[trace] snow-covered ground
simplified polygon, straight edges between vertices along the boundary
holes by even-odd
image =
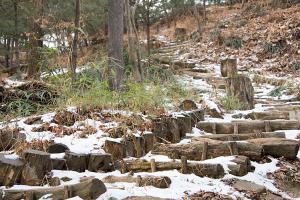
[[[110,184],[106,183],[107,192],[100,196],[98,200],[104,200],[112,198],[121,199],[132,196],[150,196],[163,198],[178,199],[188,198],[188,196],[201,191],[212,192],[225,195],[228,195],[234,199],[248,199],[245,193],[238,191],[226,183],[232,179],[237,179],[250,181],[265,186],[266,189],[287,199],[293,199],[286,193],[276,188],[274,181],[267,176],[268,173],[273,173],[280,168],[277,165],[280,161],[270,157],[270,162],[266,163],[250,162],[255,168],[255,170],[242,177],[231,175],[228,166],[231,164],[234,157],[230,156],[201,161],[187,161],[201,163],[222,164],[226,174],[222,179],[215,179],[204,177],[199,177],[193,174],[183,174],[176,170],[165,171],[152,173],[145,172],[141,173],[135,173],[134,176],[142,175],[161,176],[167,176],[171,179],[172,183],[168,189],[161,189],[150,186],[143,187],[139,187],[134,183],[127,183],[121,182]],[[90,126],[96,129],[96,133],[89,135],[84,138],[80,138],[80,133],[76,132],[70,135],[62,135],[58,136],[49,131],[39,132],[33,132],[32,129],[42,125],[38,124],[29,125],[25,123],[25,118],[13,120],[11,123],[0,123],[0,128],[7,125],[16,126],[23,129],[22,132],[26,134],[26,140],[29,142],[35,140],[52,140],[56,143],[61,143],[66,145],[71,151],[76,153],[85,154],[97,152],[104,153],[103,146],[106,140],[113,140],[120,143],[121,138],[116,139],[110,138],[103,129],[108,128],[116,127],[118,122],[108,122],[98,121],[94,119],[87,119],[83,121],[77,122],[69,128],[79,129],[86,126]],[[185,87],[192,88],[197,91],[202,100],[201,104],[197,102],[199,107],[206,107],[214,109],[218,112],[225,112],[216,104],[215,91],[220,95],[224,95],[224,91],[216,90],[204,79],[196,79],[187,75],[182,75],[177,77],[179,82]],[[126,176],[129,174],[123,174],[119,171],[115,171],[108,173],[97,173],[86,171],[82,173],[71,171],[65,171],[53,170],[53,176],[60,178],[67,177],[71,179],[70,181],[62,181],[62,185],[76,183],[83,177],[94,177],[102,179],[110,175],[121,176]],[[273,106],[264,106],[261,104],[256,104],[254,110],[242,111],[238,110],[224,114],[224,119],[214,118],[206,116],[204,120],[214,122],[230,122],[234,120],[233,115],[238,114],[246,115],[252,112],[262,112]],[[265,84],[260,86],[255,86],[255,97],[260,99],[285,100],[291,99],[295,96],[283,94],[280,98],[270,96],[270,92],[274,90],[274,86]],[[194,127],[192,132],[187,134],[187,138],[182,139],[181,144],[186,144],[191,142],[191,138],[203,135],[208,134]],[[149,161],[153,159],[162,163],[174,160],[161,155],[152,155],[150,151],[146,156],[140,158]],[[56,113],[49,113],[41,116],[42,123],[50,123],[50,127],[58,125],[51,122]],[[300,134],[300,130],[283,130],[286,134],[286,138],[296,140]],[[215,64],[205,66],[215,73],[215,77],[220,77],[220,66]],[[12,152],[8,156],[6,151],[6,158],[11,159],[16,159],[19,157]],[[28,186],[16,185],[10,189],[15,189],[34,188]],[[7,85],[14,86],[20,84],[20,82],[8,80]],[[52,154],[50,158],[62,158],[65,154]],[[132,113],[117,111],[106,111],[112,113],[121,112],[122,115],[131,115]],[[55,74],[65,73],[65,69],[55,72]],[[178,116],[183,113],[173,113],[173,116]],[[69,108],[68,111],[75,111],[75,108]],[[77,197],[71,200],[78,200],[81,198]],[[300,151],[297,156],[300,160]],[[161,40],[166,40],[166,38],[158,38]],[[130,160],[135,158],[126,158]]]

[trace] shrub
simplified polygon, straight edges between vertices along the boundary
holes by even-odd
[[[242,109],[244,105],[243,104],[239,99],[237,95],[228,95],[226,96],[225,96],[220,99],[220,103],[223,108],[229,111],[232,110],[238,110]]]
[[[211,32],[210,33],[209,38],[211,41],[215,41],[218,40],[218,39],[221,35],[221,31],[219,29],[215,29]]]
[[[176,79],[172,70],[168,69],[161,68],[161,67],[152,66],[145,69],[145,75],[146,81],[151,82],[158,84],[168,82],[176,82]]]
[[[300,61],[297,62],[296,62],[292,65],[292,69],[297,70],[299,70],[300,68]]]
[[[280,86],[278,87],[277,87],[270,92],[269,93],[268,95],[274,97],[278,97],[282,96],[283,91],[286,89],[284,86]]]
[[[238,49],[242,47],[242,40],[239,38],[228,38],[230,39],[226,39],[224,42],[226,46],[233,48]]]
[[[243,19],[241,20],[240,21],[238,27],[242,27],[246,25],[248,22],[247,20]]]
[[[272,43],[265,43],[264,48],[264,52],[270,55],[276,54],[277,53],[281,51],[281,50],[280,46],[278,46]]]

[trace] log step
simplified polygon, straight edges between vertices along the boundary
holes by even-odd
[[[285,138],[285,133],[283,132],[268,132],[263,133],[258,133],[240,134],[222,134],[208,135],[197,137],[192,138],[192,142],[200,141],[204,138],[205,138],[222,141],[237,141],[253,139],[260,138]]]
[[[152,154],[159,155],[165,155],[173,159],[179,159],[183,156],[187,157],[188,160],[194,160],[199,161],[205,159],[209,159],[218,157],[223,156],[240,155],[249,157],[252,160],[260,160],[263,154],[263,150],[261,146],[256,144],[251,143],[239,142],[227,142],[219,141],[203,138],[202,141],[193,142],[189,144],[156,144],[152,150]]]
[[[181,172],[185,174],[189,174],[193,173],[198,176],[203,177],[219,178],[224,177],[225,173],[224,169],[221,164],[195,163],[187,162],[186,157],[182,157],[181,162],[177,161],[167,162],[156,162],[152,160],[149,163],[148,161],[139,159],[135,160],[127,160],[120,163],[117,168],[119,168],[122,173],[126,173],[130,171],[135,172],[147,172],[164,171],[177,169],[175,170],[181,170]],[[236,156],[231,162],[236,163],[228,166],[231,171],[228,173],[238,176],[243,176],[247,174],[251,170],[251,166],[249,158],[244,156]],[[155,171],[153,171],[153,162],[155,166]]]
[[[79,183],[70,185],[53,187],[49,188],[41,188],[22,190],[23,189],[17,190],[5,189],[3,190],[3,194],[4,194],[2,198],[4,200],[14,200],[25,199],[30,200],[39,199],[43,197],[45,195],[50,195],[51,199],[65,199],[72,198],[78,196],[83,199],[96,199],[102,194],[106,192],[106,188],[103,182],[98,179],[94,178],[89,178],[91,179],[84,180]]]
[[[258,132],[272,132],[280,130],[299,130],[300,128],[300,121],[294,120],[261,120],[262,121],[257,120],[253,121],[247,120],[241,120],[239,121],[234,121],[230,123],[226,122],[200,122],[197,124],[197,128],[206,132],[216,134],[233,134],[234,132],[234,127],[237,126],[237,134],[253,133]]]

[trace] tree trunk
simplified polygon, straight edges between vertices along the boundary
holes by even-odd
[[[109,86],[111,90],[119,90],[122,83],[124,71],[123,66],[123,31],[124,27],[123,20],[123,15],[124,11],[123,6],[123,0],[112,0],[108,1],[108,37],[108,46],[109,68]]]
[[[203,14],[204,20],[204,24],[206,24],[207,17],[206,8],[206,0],[203,0]]]
[[[6,49],[5,58],[5,63],[6,63],[5,65],[8,69],[10,66],[10,57],[11,53],[10,55],[11,51],[11,40],[10,36],[7,36],[6,42],[5,44],[6,48],[5,51]]]
[[[134,77],[137,82],[142,82],[143,80],[143,73],[141,67],[140,60],[139,45],[139,41],[135,25],[135,14],[136,6],[138,5],[130,6],[129,0],[125,1],[126,21],[127,28],[128,42],[128,47],[129,59],[130,63],[133,67],[133,71]]]
[[[147,49],[148,57],[150,57],[151,53],[151,47],[150,30],[151,26],[150,21],[150,2],[151,4],[150,0],[143,0],[143,4],[145,8],[146,15],[145,16],[146,28],[147,44]]]
[[[76,70],[77,66],[78,48],[78,39],[79,35],[80,21],[80,0],[76,0],[75,21],[74,20],[75,25],[75,29],[73,42],[72,47],[72,52],[70,61],[71,65],[72,79],[72,84],[73,86],[76,80]]]
[[[40,70],[39,68],[40,60],[40,56],[39,47],[42,47],[43,45],[42,37],[43,35],[42,31],[41,24],[42,19],[41,19],[43,12],[43,0],[33,0],[33,6],[35,14],[34,15],[32,19],[32,30],[29,38],[30,42],[29,61],[28,74],[28,78],[32,78],[37,75]]]
[[[14,37],[15,49],[16,65],[16,66],[18,69],[20,65],[19,50],[19,21],[18,4],[18,0],[15,0],[14,3],[14,9],[15,15],[14,19],[15,23],[15,39]]]
[[[197,5],[196,3],[194,6],[194,15],[196,19],[198,28],[197,31],[200,35],[201,37],[202,33],[202,29],[200,17],[199,12]]]

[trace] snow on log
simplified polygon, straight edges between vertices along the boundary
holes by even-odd
[[[94,178],[89,178],[84,180],[83,180],[79,183],[71,185],[59,186],[55,187],[43,188],[39,188],[24,190],[20,190],[4,189],[3,192],[3,200],[16,200],[23,199],[30,200],[39,199],[47,195],[48,198],[55,199],[66,199],[78,196],[79,197],[83,199],[96,199],[102,194],[106,192],[106,188],[102,181],[98,179]]]

